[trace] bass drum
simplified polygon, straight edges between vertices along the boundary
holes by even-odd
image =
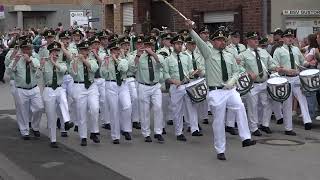
[[[267,90],[269,94],[273,100],[279,102],[283,102],[288,99],[291,93],[291,85],[286,78],[280,77],[275,77],[268,80],[267,81]]]
[[[305,70],[299,73],[300,82],[303,89],[310,92],[316,91],[320,89],[320,70],[316,69],[307,69],[309,70]]]
[[[252,77],[249,74],[245,72],[245,73],[240,74],[240,77],[238,78],[236,90],[238,91],[241,96],[245,95],[246,94],[252,89],[253,85],[254,81],[253,83]]]

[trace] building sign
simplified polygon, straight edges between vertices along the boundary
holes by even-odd
[[[88,20],[91,19],[91,16],[87,16],[86,12],[85,11],[77,10],[79,11],[75,10],[74,11],[70,11],[70,25],[73,26],[87,26],[88,24]]]
[[[283,15],[290,16],[320,16],[320,10],[283,10]]]
[[[5,19],[4,5],[0,5],[0,19]]]

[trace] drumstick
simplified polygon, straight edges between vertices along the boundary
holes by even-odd
[[[189,19],[185,16],[178,10],[172,5],[168,2],[165,0],[161,0],[166,4],[177,13],[183,18],[186,20],[187,20]],[[192,26],[194,23],[193,21]]]

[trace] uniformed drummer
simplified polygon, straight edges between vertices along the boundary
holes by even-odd
[[[246,47],[242,44],[240,42],[240,32],[238,31],[233,31],[230,35],[231,39],[231,43],[227,48],[228,52],[230,52],[236,56],[234,57],[238,57],[237,55],[246,50]]]
[[[192,104],[190,97],[186,95],[186,85],[190,82],[190,78],[191,78],[195,75],[199,75],[200,71],[194,71],[193,69],[192,60],[189,55],[182,51],[182,46],[184,42],[184,38],[178,35],[171,40],[172,45],[173,43],[174,50],[171,55],[167,59],[167,64],[164,70],[164,77],[166,80],[166,82],[170,84],[170,93],[174,116],[175,132],[178,141],[185,141],[187,140],[183,133],[183,113],[184,105],[186,109],[186,113],[188,113],[188,118],[190,122],[191,131],[193,136],[202,136],[202,133],[200,133],[198,125],[198,118],[196,106],[195,104]]]
[[[59,61],[59,55],[61,47],[60,43],[54,42],[48,45],[49,55],[49,60],[40,62],[42,68],[44,83],[45,87],[43,93],[43,98],[45,110],[47,116],[49,131],[49,135],[51,142],[50,146],[53,148],[57,148],[58,146],[56,142],[56,126],[57,114],[61,114],[60,115],[64,121],[64,129],[68,130],[73,127],[73,123],[69,123],[70,121],[69,111],[66,93],[66,89],[62,88],[63,78],[67,69],[66,62]]]
[[[273,57],[275,61],[277,61],[282,69],[283,73],[281,75],[285,76],[291,84],[292,92],[290,96],[283,104],[283,117],[285,125],[285,134],[288,135],[294,136],[297,134],[293,131],[292,120],[292,95],[296,97],[299,103],[305,128],[306,130],[310,130],[312,128],[312,124],[305,95],[302,93],[301,88],[299,82],[300,82],[298,76],[299,72],[299,68],[303,67],[306,62],[299,48],[293,45],[294,39],[294,30],[289,28],[285,30],[282,36],[283,42],[284,42],[283,46],[277,48],[274,53]]]
[[[29,125],[30,117],[33,117],[31,122],[32,126],[32,131],[35,137],[40,137],[40,131],[39,133],[40,126],[40,122],[43,110],[43,103],[42,98],[40,93],[40,89],[37,85],[37,79],[36,72],[40,66],[40,62],[38,58],[32,55],[33,48],[31,39],[25,39],[20,45],[21,51],[15,55],[14,60],[10,64],[8,68],[9,72],[13,74],[16,88],[15,93],[16,99],[16,104],[17,108],[21,114],[21,117],[17,119],[21,135],[23,136],[23,139],[28,140],[30,139],[29,134]],[[32,116],[29,114],[32,113]]]
[[[206,76],[207,84],[209,88],[208,103],[210,106],[210,110],[214,112],[213,123],[212,125],[214,133],[214,146],[218,154],[217,157],[220,160],[226,160],[225,153],[226,138],[225,135],[225,120],[226,108],[232,108],[236,113],[236,119],[239,129],[239,133],[242,140],[242,147],[254,145],[256,142],[251,140],[251,136],[249,131],[247,118],[245,109],[240,97],[239,93],[235,90],[234,86],[238,78],[238,67],[234,58],[231,54],[224,51],[226,44],[226,33],[221,30],[216,31],[210,38],[213,48],[210,48],[206,42],[202,40],[194,30],[192,30],[193,24],[192,20],[186,20],[186,24],[190,32],[191,37],[194,39],[205,60]]]
[[[94,76],[96,72],[99,67],[95,59],[90,58],[89,55],[90,42],[86,40],[78,44],[79,54],[78,56],[74,56],[71,62],[71,74],[74,80],[74,87],[73,91],[76,105],[77,113],[77,118],[79,126],[79,133],[81,140],[81,146],[87,146],[87,123],[89,123],[90,131],[90,138],[96,143],[100,142],[99,136],[98,138],[99,132],[98,118],[99,114],[99,94],[98,89],[94,81]]]
[[[185,40],[187,49],[185,52],[191,57],[192,61],[192,66],[194,71],[199,71],[199,75],[194,75],[194,78],[191,79],[191,81],[204,77],[205,73],[205,69],[204,65],[205,61],[203,57],[200,53],[196,51],[196,47],[197,47],[195,42],[189,35]],[[199,119],[203,120],[203,122],[208,122],[208,104],[206,100],[203,101],[197,104],[197,108],[198,116]]]
[[[130,68],[132,68],[135,73],[137,81],[138,96],[140,119],[141,117],[141,130],[146,142],[153,142],[150,136],[151,132],[150,127],[150,108],[152,103],[152,108],[154,116],[154,138],[158,140],[159,142],[163,142],[164,140],[162,136],[163,125],[162,106],[162,99],[161,86],[159,82],[160,78],[160,73],[161,69],[164,65],[164,59],[162,56],[155,54],[154,44],[157,40],[152,36],[144,38],[144,44],[143,48],[137,49],[137,53],[132,62],[131,60]]]
[[[272,99],[268,94],[266,88],[266,81],[268,78],[269,71],[277,71],[277,63],[273,60],[271,56],[267,51],[263,49],[258,47],[258,32],[249,32],[246,34],[246,38],[248,49],[241,53],[239,57],[241,61],[241,65],[251,77],[254,82],[253,87],[250,92],[246,96],[247,105],[248,107],[247,112],[250,130],[254,136],[260,136],[262,135],[258,128],[259,128],[259,119],[262,125],[261,125],[260,129],[266,133],[271,134],[272,132],[269,127],[272,110]],[[262,112],[261,118],[258,115],[259,104],[261,104]]]
[[[77,29],[73,31],[72,34],[72,42],[70,44],[70,48],[77,50],[78,49],[77,47],[78,43],[79,45],[84,36],[82,32],[80,31],[82,30]]]

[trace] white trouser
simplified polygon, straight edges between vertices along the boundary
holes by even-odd
[[[118,86],[116,82],[108,81],[105,82],[106,88],[106,100],[107,104],[109,104],[110,111],[111,127],[111,134],[112,140],[119,139],[120,139],[120,130],[124,131],[125,132],[132,132],[131,113],[132,109],[130,96],[128,87],[127,83],[123,82],[121,86]]]
[[[161,85],[159,83],[153,86],[149,86],[138,83],[137,88],[138,86],[138,97],[140,110],[141,124],[141,131],[143,136],[145,137],[150,136],[151,131],[150,128],[150,106],[152,102],[152,106],[154,117],[154,133],[157,134],[162,134],[163,124],[162,103],[162,97],[161,88],[160,90]]]
[[[56,129],[57,113],[61,118],[62,116],[63,122],[60,123],[62,124],[64,128],[64,123],[70,121],[70,118],[68,104],[66,95],[66,91],[63,87],[59,87],[55,90],[49,87],[45,87],[43,93],[43,100],[46,114],[48,122],[49,131],[49,135],[51,142],[56,142]]]
[[[84,84],[82,83],[74,83],[74,96],[77,112],[77,117],[79,128],[79,132],[80,138],[87,138],[87,120],[89,120],[89,124],[90,132],[93,133],[99,133],[98,117],[99,115],[99,95],[98,88],[94,82],[92,85],[88,88],[90,89],[86,89]]]
[[[137,89],[137,83],[135,79],[131,77],[132,78],[128,78],[126,81],[128,85],[131,101],[132,107],[132,111],[131,118],[132,122],[139,122],[139,107]]]
[[[227,109],[226,114],[226,126],[231,127],[235,127],[236,117],[236,113],[233,111],[229,109]],[[243,95],[242,97],[241,95],[241,99],[242,101],[246,108],[247,102],[246,104],[247,98],[246,99],[247,95]]]
[[[283,118],[282,105],[282,103],[275,101],[273,101],[272,104],[272,110],[274,113],[276,120],[280,120],[279,119]]]
[[[102,78],[96,78],[94,81],[94,82],[96,85],[98,89],[99,95],[99,102],[100,112],[99,119],[101,123],[105,123],[107,122],[106,119],[107,117],[105,103],[106,105],[105,100],[105,80]]]
[[[166,126],[166,121],[171,120],[173,120],[173,114],[172,107],[171,98],[169,93],[162,93],[162,104],[163,120],[163,128],[167,127]]]
[[[16,97],[15,94],[16,96],[16,91],[15,82],[14,80],[10,80],[10,91],[13,97],[16,109],[16,114],[17,122],[22,121],[22,113],[20,109],[21,108],[18,108]],[[29,119],[31,120],[32,115],[30,113],[30,115]]]
[[[217,153],[224,153],[225,151],[226,140],[225,131],[225,119],[226,109],[233,111],[236,115],[236,121],[238,125],[239,133],[241,140],[251,139],[251,136],[248,124],[245,108],[240,97],[240,94],[235,89],[228,90],[214,90],[209,92],[208,103],[212,112],[214,113],[212,126],[214,134],[214,145]]]
[[[202,120],[204,119],[208,119],[208,104],[207,99],[201,102],[196,104],[197,108],[198,118]]]
[[[187,113],[188,118],[191,129],[191,132],[198,131],[199,131],[198,122],[198,118],[196,106],[195,104],[192,104],[190,97],[187,95],[186,90],[186,85],[180,85],[177,89],[177,85],[171,85],[170,88],[171,99],[173,110],[174,115],[175,131],[175,135],[178,136],[184,133],[182,132],[183,128],[183,113]],[[184,108],[186,108],[186,112],[184,112]]]
[[[248,116],[249,127],[251,132],[258,130],[259,120],[262,125],[266,127],[269,127],[271,117],[272,113],[272,100],[268,93],[266,89],[266,83],[258,84],[255,83],[254,86],[251,91],[247,94]],[[259,110],[260,106],[258,105],[261,105],[261,111],[259,114]]]
[[[31,123],[33,130],[38,131],[39,131],[39,126],[44,106],[43,103],[40,92],[40,89],[37,85],[35,88],[28,90],[23,89],[19,88],[16,88],[15,95],[16,102],[17,108],[21,113],[21,117],[19,119],[17,116],[17,119],[20,131],[22,135],[29,135],[29,127],[30,117],[33,117],[31,121]],[[31,113],[32,115],[29,114]]]
[[[64,75],[63,79],[63,83],[62,86],[66,91],[68,104],[69,106],[70,115],[70,119],[76,124],[74,125],[78,125],[76,114],[77,110],[76,111],[76,106],[73,93],[73,89],[74,81],[72,77],[73,76],[66,74],[68,75]],[[64,124],[61,124],[61,131],[64,131]]]
[[[293,104],[292,96],[296,97],[299,103],[301,111],[303,118],[304,123],[312,123],[311,118],[309,113],[308,106],[305,95],[303,94],[302,93],[300,84],[293,80],[294,79],[297,77],[289,78],[291,77],[287,77],[287,78],[291,84],[291,93],[289,97],[286,101],[283,102],[283,116],[284,120],[285,128],[286,131],[290,131],[293,129],[292,120],[292,102]]]

